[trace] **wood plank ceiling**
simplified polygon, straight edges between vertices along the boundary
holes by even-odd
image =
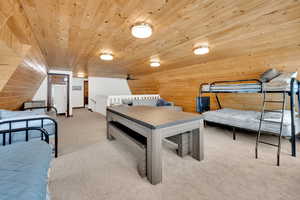
[[[18,0],[23,8],[49,67],[57,69],[72,69],[75,73],[80,72],[94,76],[103,76],[114,77],[123,76],[128,73],[138,75],[178,68],[186,66],[204,63],[209,61],[250,54],[275,48],[282,48],[300,42],[300,1],[296,0],[169,0],[84,0]],[[149,39],[135,39],[130,32],[130,27],[135,23],[142,21],[149,23],[154,27],[154,34]],[[208,42],[212,52],[204,56],[195,56],[192,51],[195,45]],[[99,54],[103,51],[112,51],[116,59],[110,62],[99,60]],[[161,67],[154,69],[149,67],[149,59],[157,56],[161,61]]]

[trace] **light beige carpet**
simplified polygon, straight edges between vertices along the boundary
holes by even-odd
[[[221,199],[256,200],[260,199],[265,200],[295,200],[300,199],[300,151],[297,158],[290,157],[290,146],[287,140],[283,140],[283,147],[282,158],[280,167],[275,166],[276,162],[276,148],[261,145],[258,161],[254,157],[255,134],[238,133],[236,142],[232,140],[231,132],[220,128],[209,127],[205,129],[205,161],[199,162],[188,156],[181,158],[176,155],[174,147],[164,143],[163,160],[163,183],[155,186],[151,185],[146,179],[141,179],[137,172],[135,158],[130,150],[116,141],[108,142],[106,138],[105,118],[99,114],[80,109],[74,111],[74,118],[59,118],[59,157],[53,161],[50,182],[50,192],[53,200],[136,200],[161,200],[183,200],[187,199],[200,200],[217,200]],[[268,137],[267,139],[271,140],[276,138]],[[298,142],[298,151],[300,146]]]

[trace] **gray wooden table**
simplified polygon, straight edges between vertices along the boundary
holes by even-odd
[[[197,160],[201,161],[204,157],[203,132],[203,120],[200,115],[186,112],[169,110],[157,107],[141,106],[114,106],[107,108],[107,124],[114,121],[122,124],[147,138],[147,163],[146,167],[148,180],[153,184],[159,184],[162,180],[162,139],[177,135],[188,138],[187,147],[187,153]],[[107,138],[112,139],[108,129],[107,134]]]

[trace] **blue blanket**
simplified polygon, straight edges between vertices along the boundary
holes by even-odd
[[[47,191],[47,184],[48,170],[50,165],[51,157],[51,148],[46,142],[42,141],[32,141],[28,142],[22,142],[2,147],[0,147],[0,156],[1,160],[0,169],[0,200],[42,200],[46,199]]]

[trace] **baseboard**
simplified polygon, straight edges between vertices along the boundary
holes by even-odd
[[[83,106],[81,107],[73,107],[73,109],[81,109],[86,107]]]

